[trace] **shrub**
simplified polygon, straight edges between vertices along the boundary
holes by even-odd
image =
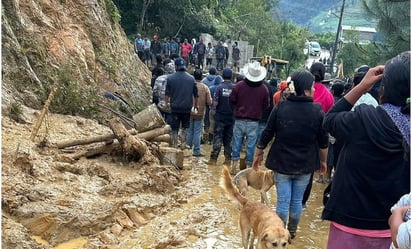
[[[13,102],[8,106],[7,111],[7,113],[10,118],[15,121],[19,123],[25,123],[24,118],[23,120],[22,115],[23,113],[21,104],[17,102]]]

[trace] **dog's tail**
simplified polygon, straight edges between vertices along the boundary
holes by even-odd
[[[228,170],[227,166],[224,166],[222,171],[222,175],[220,183],[220,185],[227,193],[230,198],[238,202],[243,206],[248,200],[244,196],[240,194],[239,190],[233,185],[232,180],[229,169]]]

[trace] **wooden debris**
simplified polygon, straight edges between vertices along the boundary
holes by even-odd
[[[109,134],[105,135],[100,135],[98,136],[81,139],[69,140],[58,143],[54,145],[59,149],[75,146],[81,145],[85,145],[100,142],[106,142],[106,144],[112,143],[113,141],[116,137],[114,134]],[[135,129],[128,130],[129,135],[137,135],[137,137],[149,141],[156,138],[168,133],[171,131],[171,127],[168,125],[163,126],[165,127],[157,128],[142,133],[138,133]]]
[[[114,220],[115,220],[124,228],[129,228],[129,229],[134,227],[134,223],[133,222],[123,210],[116,210],[116,211],[113,216],[114,216]]]
[[[151,105],[150,105],[145,109],[134,115],[133,116],[134,124],[134,128],[140,132],[142,132],[154,129],[154,128],[158,128],[163,126],[166,125],[164,119],[156,105],[157,104],[153,104]]]
[[[43,108],[39,118],[36,123],[34,128],[32,131],[30,138],[31,141],[34,141],[34,139],[36,136],[43,120],[45,116],[48,111],[48,108],[56,92],[56,87],[52,87],[51,91],[45,104]]]
[[[183,169],[184,156],[184,152],[182,150],[174,148],[168,147],[160,147],[159,149],[161,153],[162,157],[161,159],[160,157],[161,163],[161,164],[166,165],[172,165],[176,167],[178,169]]]
[[[161,135],[154,138],[153,139],[152,141],[155,142],[164,142],[168,143],[170,140],[170,135],[168,134],[163,134],[165,135]]]
[[[148,149],[145,142],[141,139],[137,137],[132,136],[127,130],[119,118],[114,118],[109,121],[109,125],[120,144],[122,148],[124,153],[128,159],[139,161],[146,153]]]
[[[114,151],[116,150],[120,150],[121,148],[120,144],[117,142],[114,143],[109,145],[104,145],[92,148],[93,149],[86,150],[82,150],[78,152],[77,152],[71,156],[71,159],[76,160],[82,157],[89,157],[104,154],[110,154]]]

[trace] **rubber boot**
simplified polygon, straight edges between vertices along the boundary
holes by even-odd
[[[213,142],[213,134],[212,133],[208,133],[208,143],[210,146]]]
[[[211,158],[210,158],[208,162],[208,165],[213,165],[213,166],[217,164],[217,159]]]
[[[288,224],[287,228],[290,234],[292,240],[293,239],[296,237],[296,233],[298,226],[299,220],[294,219],[290,217],[289,218]]]
[[[238,160],[232,160],[231,165],[230,173],[233,175],[237,175],[235,174],[237,173],[239,169],[240,161]]]
[[[188,129],[186,128],[182,128],[180,134],[179,138],[180,142],[179,140],[179,145],[180,149],[185,149],[186,147],[187,135]]]
[[[170,138],[170,146],[174,148],[177,148],[178,142],[178,132],[176,131],[172,131]]]

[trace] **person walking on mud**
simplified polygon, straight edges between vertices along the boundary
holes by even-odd
[[[165,103],[169,103],[172,116],[172,124],[171,126],[172,130],[170,143],[172,147],[180,147],[182,150],[186,145],[187,132],[190,125],[190,115],[193,107],[198,109],[197,103],[198,99],[198,91],[194,77],[186,72],[186,64],[184,58],[178,57],[175,61],[176,72],[168,76],[167,79],[165,97]],[[181,126],[181,133],[179,137],[179,130]]]
[[[306,188],[314,171],[320,168],[323,174],[326,170],[326,165],[328,142],[328,133],[323,127],[324,114],[321,109],[320,105],[314,103],[313,97],[314,91],[314,76],[306,70],[294,72],[291,77],[289,86],[291,94],[286,100],[282,101],[272,110],[266,127],[262,134],[260,139],[257,144],[253,164],[253,169],[258,170],[260,164],[263,160],[263,151],[274,137],[274,140],[269,151],[265,164],[267,168],[275,171],[275,177],[277,197],[277,201],[276,212],[287,227],[293,240],[296,234],[302,211],[302,200]]]
[[[232,107],[229,102],[229,97],[232,91],[234,84],[232,81],[232,76],[233,74],[231,68],[225,68],[222,72],[222,76],[224,81],[216,88],[213,98],[213,104],[215,107],[213,141],[212,149],[209,161],[208,163],[211,165],[215,165],[221,149],[222,144],[224,148],[224,152],[225,160],[224,164],[229,165],[231,161],[232,145],[232,141],[234,120],[233,111]]]
[[[211,120],[210,115],[211,117],[210,110],[210,106],[207,106],[204,121],[204,134],[209,145],[210,143],[211,145],[213,138],[213,127],[211,127]],[[202,81],[205,85],[206,84],[209,88],[214,85],[215,80],[217,76],[216,74],[217,72],[215,67],[211,66],[209,69],[209,73],[206,76]],[[213,98],[213,96],[211,93],[211,97]]]
[[[269,92],[267,87],[263,83],[265,76],[266,78],[267,71],[265,67],[261,66],[259,62],[256,61],[246,64],[242,71],[245,73],[245,78],[235,84],[229,98],[230,103],[234,108],[235,121],[233,131],[232,161],[231,168],[231,173],[234,174],[240,169],[240,156],[244,140],[246,145],[246,159],[245,159],[247,167],[251,167],[253,160],[255,146],[257,141],[259,125],[259,121],[262,117],[263,111],[269,108]]]
[[[201,137],[203,129],[203,121],[205,113],[206,107],[212,104],[212,100],[208,86],[201,82],[202,78],[202,69],[196,69],[193,74],[194,77],[197,83],[196,84],[198,91],[198,95],[199,95],[198,99],[197,104],[198,109],[193,109],[191,113],[190,124],[189,131],[187,137],[187,145],[191,148],[193,148],[192,155],[196,157],[201,157],[205,156],[201,152]]]
[[[171,59],[166,59],[163,64],[164,64],[165,74],[162,75],[156,78],[153,88],[153,95],[155,99],[158,99],[157,107],[161,113],[167,124],[171,125],[172,124],[171,119],[171,117],[170,108],[166,105],[165,100],[165,93],[166,89],[167,77],[172,74],[175,73],[175,68],[174,61],[170,60]]]
[[[334,104],[334,97],[330,91],[324,83],[325,79],[326,68],[322,62],[316,62],[311,65],[310,70],[315,79],[314,88],[315,90],[313,96],[313,101],[320,104],[325,115],[331,109]],[[303,206],[306,207],[306,203],[309,199],[312,187],[314,173],[313,173],[305,191],[302,201]],[[322,175],[324,174],[319,174]]]

